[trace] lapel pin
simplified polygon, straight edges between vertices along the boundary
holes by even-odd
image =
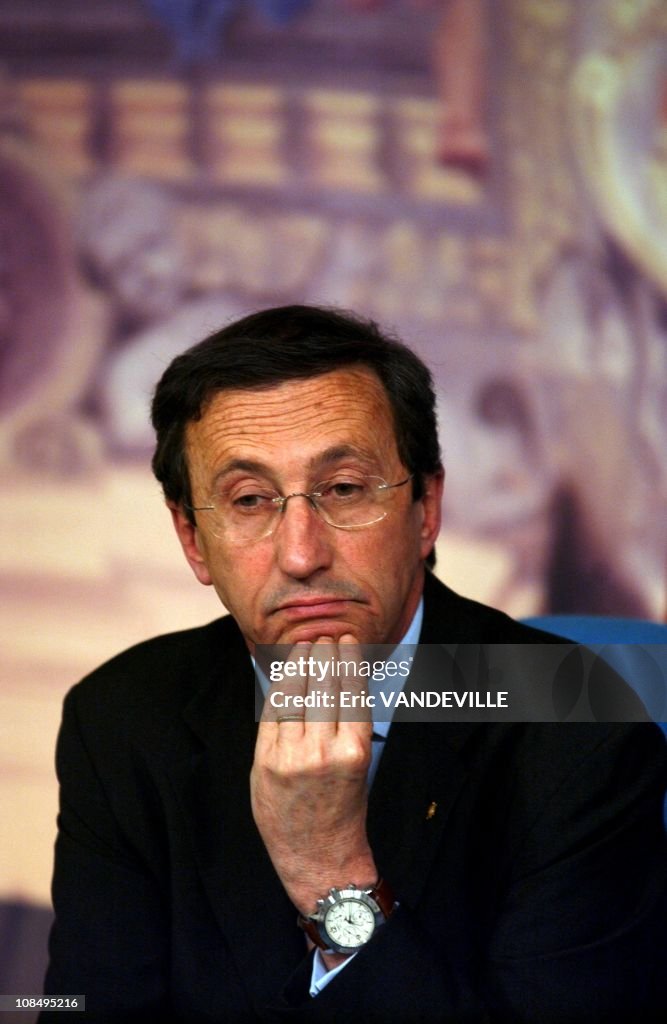
[[[436,801],[432,801],[429,805],[426,812],[425,819],[428,820],[432,819],[435,815],[437,810],[437,806],[438,806]]]

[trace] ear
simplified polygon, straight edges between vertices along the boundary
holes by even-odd
[[[445,471],[441,468],[437,473],[424,477],[424,492],[420,500],[423,510],[423,515],[420,532],[421,542],[421,558],[426,558],[432,549],[440,532],[442,515],[442,500],[444,487]]]
[[[174,527],[187,561],[199,582],[205,585],[212,585],[212,579],[209,573],[206,561],[200,547],[199,537],[197,529],[191,522],[181,507],[168,500],[167,505],[170,511]]]

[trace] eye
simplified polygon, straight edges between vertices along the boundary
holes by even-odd
[[[246,509],[255,508],[262,504],[264,499],[262,495],[254,494],[247,494],[235,499],[234,504],[237,507]]]
[[[363,495],[367,489],[367,485],[363,481],[355,480],[339,480],[326,482],[316,489],[325,500],[342,502],[357,499]]]
[[[264,513],[273,509],[274,505],[275,492],[263,491],[251,491],[241,494],[221,496],[221,505],[230,509],[233,513],[242,514],[253,514]]]

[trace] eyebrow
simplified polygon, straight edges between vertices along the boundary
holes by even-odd
[[[308,464],[310,469],[320,466],[324,466],[351,457],[359,459],[367,463],[377,464],[377,456],[375,452],[357,445],[347,443],[334,445],[310,459]]]
[[[377,465],[377,458],[376,454],[359,446],[344,443],[342,444],[334,445],[308,459],[307,468],[310,472],[318,467],[323,469],[336,462],[346,458],[354,457],[368,464]],[[213,487],[217,485],[222,478],[235,471],[242,471],[273,478],[274,471],[270,466],[259,460],[236,458],[228,461],[215,475],[213,482]]]

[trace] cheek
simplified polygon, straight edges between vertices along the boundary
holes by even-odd
[[[385,585],[388,577],[395,580],[400,576],[403,570],[409,571],[420,560],[420,525],[416,516],[384,522],[375,530],[371,529],[357,535],[354,541],[345,545],[345,565],[352,578],[366,578],[371,584],[374,580]]]
[[[249,553],[242,550],[231,552],[223,552],[219,550],[213,554],[213,560],[209,563],[216,591],[227,608],[231,610],[235,607],[251,608],[269,577],[270,568],[265,557],[259,552]]]
[[[402,556],[409,559],[411,555],[418,559],[421,536],[421,529],[423,521],[423,508],[420,502],[410,506],[405,515],[388,518],[386,525],[386,533],[381,545],[390,554],[400,552]]]

